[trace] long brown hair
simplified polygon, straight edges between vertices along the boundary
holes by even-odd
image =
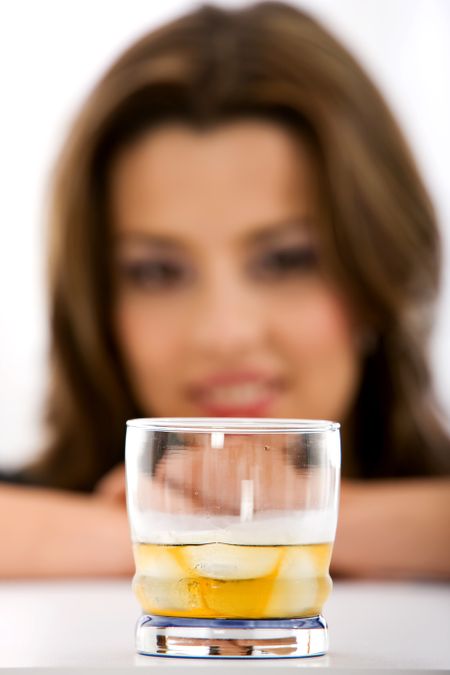
[[[367,478],[438,474],[449,470],[449,443],[434,411],[426,352],[432,306],[439,284],[439,242],[433,210],[403,137],[380,94],[351,55],[309,15],[282,2],[262,2],[236,11],[205,5],[143,36],[117,59],[91,93],[76,120],[55,169],[50,218],[49,278],[51,319],[51,377],[46,420],[51,437],[44,458],[29,470],[36,480],[59,487],[89,490],[109,468],[122,460],[125,419],[143,415],[131,393],[112,329],[112,284],[109,259],[110,239],[106,206],[106,173],[114,154],[124,144],[159,120],[177,117],[195,124],[208,124],[235,115],[270,115],[311,140],[319,163],[326,213],[320,234],[328,269],[377,339],[365,362],[361,388],[344,436],[356,459],[356,475]]]

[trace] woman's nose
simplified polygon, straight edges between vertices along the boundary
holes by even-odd
[[[262,303],[258,295],[241,280],[220,274],[213,280],[209,280],[204,286],[197,299],[197,304],[191,320],[190,333],[194,346],[205,353],[224,356],[239,356],[252,351],[262,341],[265,329]]]

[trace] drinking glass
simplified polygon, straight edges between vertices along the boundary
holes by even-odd
[[[132,585],[143,612],[136,626],[136,648],[140,654],[201,657],[240,657],[247,658],[316,656],[326,653],[328,645],[327,625],[320,612],[332,588],[329,567],[337,521],[340,466],[339,424],[320,420],[244,418],[152,418],[127,421],[126,443],[127,503],[136,569]]]

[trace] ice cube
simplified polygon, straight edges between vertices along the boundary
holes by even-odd
[[[231,580],[252,579],[267,576],[273,573],[276,568],[283,548],[256,546],[242,546],[226,544],[208,544],[204,545],[190,546],[183,547],[186,563],[197,575],[208,578],[224,580]]]
[[[134,547],[134,553],[137,572],[142,575],[159,579],[179,579],[189,575],[189,572],[184,565],[184,560],[180,555],[181,551],[180,547],[173,546],[169,547],[165,546],[148,544],[141,544]]]
[[[278,578],[292,578],[297,579],[314,577],[318,575],[317,565],[313,553],[307,550],[306,547],[285,547],[283,557],[278,572]]]
[[[269,600],[265,609],[265,616],[270,617],[294,617],[313,616],[319,613],[321,609],[319,602],[319,585],[317,580],[313,578],[296,579],[279,579],[275,584]]]

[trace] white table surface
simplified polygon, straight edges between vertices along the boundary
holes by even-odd
[[[127,673],[146,666],[155,672],[180,667],[187,673],[227,675],[257,668],[269,674],[279,673],[294,668],[312,669],[327,668],[332,672],[396,671],[450,669],[450,585],[439,583],[336,582],[330,598],[325,607],[324,614],[329,624],[330,652],[326,656],[312,658],[256,661],[189,659],[137,656],[134,652],[134,625],[140,612],[128,581],[94,581],[0,583],[0,669],[24,667],[56,668],[59,673],[70,667],[71,673],[94,667],[106,672]]]

